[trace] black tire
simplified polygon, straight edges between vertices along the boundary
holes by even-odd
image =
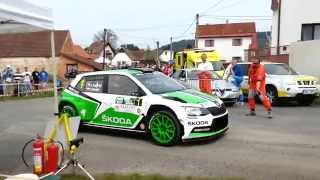
[[[148,128],[149,133],[152,138],[154,143],[163,146],[171,146],[175,145],[181,141],[182,132],[180,123],[179,123],[177,118],[176,117],[172,112],[164,110],[160,110],[155,112],[150,116]],[[156,120],[158,118],[162,116],[165,116],[171,123],[174,127],[174,130],[172,138],[169,140],[165,142],[159,140],[159,136],[160,132],[156,133],[155,126],[159,126],[154,124]],[[158,133],[158,138],[157,136]]]
[[[270,101],[273,106],[276,105],[278,105],[279,104],[278,93],[277,89],[275,87],[271,86],[267,86],[266,88],[266,92],[267,96],[268,97]]]
[[[305,97],[303,98],[298,98],[297,101],[299,105],[304,106],[310,106],[312,103],[313,105],[313,103],[315,99],[314,97]]]
[[[66,113],[70,116],[68,117],[72,117],[77,116],[77,112],[74,106],[73,106],[69,104],[66,104],[62,105],[60,110],[60,114],[62,113]]]

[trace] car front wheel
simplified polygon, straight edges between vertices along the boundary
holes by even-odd
[[[171,112],[167,111],[158,111],[153,114],[150,119],[150,124],[149,126],[151,135],[155,143],[160,145],[167,146],[175,145],[181,138],[181,128],[179,123],[177,119]]]
[[[67,114],[69,117],[73,117],[77,115],[75,108],[71,105],[66,104],[68,105],[63,105],[60,112],[63,113]]]

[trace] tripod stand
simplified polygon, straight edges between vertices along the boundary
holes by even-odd
[[[71,159],[66,162],[55,174],[56,175],[57,175],[66,169],[70,166],[72,166],[73,170],[78,167],[79,168],[92,180],[96,180],[93,177],[84,167],[77,159],[76,153],[77,153],[78,148],[83,142],[83,138],[77,138],[79,139],[75,139],[71,141],[70,142],[70,149]]]

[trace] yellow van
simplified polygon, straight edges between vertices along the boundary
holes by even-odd
[[[201,57],[202,54],[206,54],[207,56],[207,61],[212,63],[214,70],[218,75],[223,76],[224,71],[224,67],[222,62],[220,60],[220,56],[218,52],[214,50],[196,50],[192,49],[190,50],[186,50],[176,53],[175,58],[175,67],[177,70],[182,69],[194,69],[198,67],[199,63],[201,63],[202,62]]]

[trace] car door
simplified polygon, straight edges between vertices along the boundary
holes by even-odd
[[[98,110],[94,119],[92,123],[105,126],[118,128],[133,129],[139,124],[143,117],[141,113],[142,104],[143,99],[142,96],[146,95],[143,91],[132,79],[124,75],[110,74],[106,76],[106,84],[105,88],[104,93],[102,93],[99,99],[101,100],[102,104]]]
[[[101,105],[101,100],[100,102],[99,97],[103,92],[103,88],[105,84],[105,80],[103,75],[92,75],[88,76],[84,76],[78,83],[75,88],[78,92],[78,96],[75,97],[74,102],[80,115],[81,119],[82,120],[86,122],[91,121],[94,117],[98,109]]]

